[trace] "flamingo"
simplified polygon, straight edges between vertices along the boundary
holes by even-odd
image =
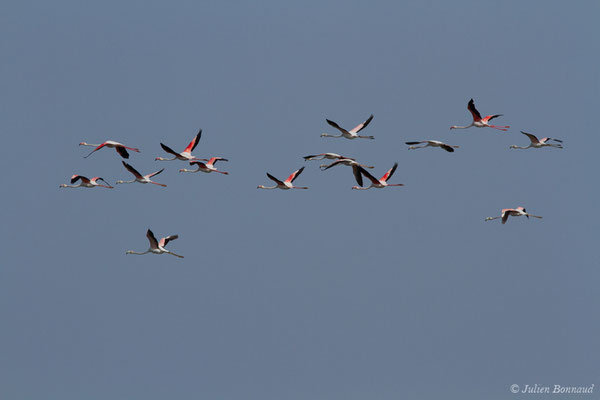
[[[563,148],[562,144],[562,140],[545,137],[539,140],[535,135],[527,133],[523,131],[519,131],[523,134],[527,136],[530,140],[530,144],[525,147],[521,147],[514,145],[509,146],[512,149],[520,149],[537,148],[548,147]],[[549,141],[555,141],[559,144],[546,143]]]
[[[86,156],[83,157],[86,158],[96,151],[104,147],[115,148],[116,150],[122,158],[128,159],[129,155],[126,149],[136,152],[140,152],[140,149],[128,147],[120,143],[113,141],[109,140],[101,144],[89,144],[85,142],[78,143],[81,146],[92,146],[96,148]]]
[[[150,183],[164,187],[168,186],[167,185],[154,182],[149,178],[159,174],[164,171],[164,168],[158,171],[142,176],[137,170],[127,163],[126,164],[123,160],[122,163],[127,170],[135,176],[135,179],[130,181],[124,181],[122,180],[116,181],[116,184],[126,184],[131,183],[138,182],[143,184]]]
[[[529,219],[530,216],[535,218],[542,219],[542,217],[534,215],[527,213],[525,208],[521,207],[516,208],[502,209],[500,216],[492,217],[487,217],[484,221],[494,220],[500,218],[502,219],[502,224],[505,224],[507,221],[509,216],[525,216]]]
[[[385,173],[379,180],[374,177],[368,172],[363,168],[359,166],[355,168],[359,169],[357,171],[373,182],[369,187],[353,186],[352,189],[361,190],[366,190],[372,188],[384,188],[390,186],[405,186],[402,184],[388,184],[387,181],[394,173],[397,168],[398,164],[399,163],[395,163],[392,168]]]
[[[473,121],[470,125],[466,126],[451,126],[450,129],[464,129],[469,128],[473,126],[481,128],[484,127],[488,127],[504,131],[507,131],[510,126],[500,126],[490,125],[488,122],[495,118],[503,115],[504,114],[489,115],[484,118],[482,118],[480,113],[475,107],[473,98],[468,102],[468,109],[471,113],[473,117]]]
[[[197,161],[192,161],[188,164],[193,165],[197,165],[198,168],[194,170],[186,169],[180,169],[179,172],[190,172],[194,173],[200,171],[205,173],[216,172],[227,175],[229,174],[228,172],[220,171],[215,168],[214,165],[217,161],[228,161],[227,159],[220,157],[212,157],[205,163]]]
[[[346,157],[335,153],[320,153],[322,154],[304,156],[305,161],[314,160],[332,159],[333,160],[344,159],[348,159],[355,160],[352,158]]]
[[[355,167],[360,166],[364,168],[368,168],[371,169],[375,167],[373,166],[369,166],[361,164],[355,161],[355,159],[346,158],[342,158],[329,164],[322,164],[320,165],[320,169],[324,171],[335,166],[340,165],[345,165]]]
[[[284,190],[293,189],[308,189],[308,187],[301,187],[295,186],[291,183],[301,174],[305,167],[302,167],[291,174],[285,181],[281,181],[273,176],[269,173],[267,173],[268,178],[276,182],[276,185],[272,187],[268,187],[261,185],[257,186],[257,189],[280,189]]]
[[[93,188],[97,186],[112,189],[113,187],[108,184],[103,178],[99,177],[95,177],[91,179],[80,175],[72,175],[70,182],[72,185],[62,184],[58,187],[63,188],[79,188],[77,187]],[[79,180],[81,182],[77,185],[73,185],[73,184]],[[106,185],[99,184],[98,181],[103,181]]]
[[[170,161],[178,159],[184,161],[194,161],[198,160],[207,161],[206,159],[199,159],[191,155],[191,153],[197,145],[201,137],[202,130],[201,128],[195,137],[181,153],[177,153],[167,146],[160,142],[160,144],[164,151],[173,155],[173,158],[168,158],[156,157],[155,160],[164,161]]]
[[[439,147],[447,151],[448,152],[454,152],[454,148],[459,148],[459,146],[453,145],[449,145],[439,141],[433,140],[427,140],[423,141],[411,142],[406,142],[404,143],[410,146],[408,149],[416,149],[428,147]],[[423,146],[416,146],[414,145],[419,145],[417,144],[426,144]]]
[[[169,241],[177,239],[179,235],[172,235],[165,237],[161,238],[161,240],[157,241],[152,231],[148,228],[146,236],[150,243],[150,248],[146,251],[141,253],[130,250],[126,251],[126,254],[130,254],[141,255],[149,253],[158,254],[169,254],[181,258],[185,257],[172,252],[166,249],[165,248]]]
[[[373,118],[372,113],[367,120],[353,128],[353,129],[349,131],[339,126],[336,122],[326,119],[327,123],[331,126],[339,130],[342,133],[339,135],[333,135],[326,133],[322,133],[320,137],[333,137],[335,138],[344,137],[348,139],[354,139],[358,138],[369,139],[374,139],[374,136],[365,136],[357,135],[361,130],[368,126]]]

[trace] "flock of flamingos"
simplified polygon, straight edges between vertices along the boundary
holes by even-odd
[[[387,182],[393,175],[398,165],[396,162],[379,180],[366,170],[374,167],[358,163],[355,159],[332,153],[323,153],[304,157],[305,161],[330,159],[334,161],[329,164],[319,165],[322,171],[340,165],[351,166],[357,185],[351,189],[364,190],[375,188],[380,189],[393,186],[403,186],[403,184],[393,184]],[[201,137],[202,129],[198,133],[183,151],[179,153],[164,144],[160,143],[163,150],[171,155],[171,158],[155,157],[156,161],[169,161],[178,160],[188,162],[197,169],[180,169],[179,172],[202,172],[207,173],[216,172],[227,176],[228,172],[218,170],[214,165],[219,161],[229,161],[221,157],[213,157],[209,159],[201,159],[192,155],[192,151],[196,148]],[[510,126],[492,126],[489,122],[503,114],[489,115],[483,118],[475,106],[472,98],[467,107],[473,118],[472,123],[466,126],[451,126],[450,129],[464,129],[472,127],[497,129],[506,132]],[[149,228],[146,235],[151,246],[144,252],[137,252],[129,250],[125,254],[169,254],[180,258],[184,257],[165,249],[166,245],[171,241],[177,239],[178,235],[167,236],[157,240]],[[368,119],[350,130],[346,130],[333,121],[326,119],[328,124],[339,131],[338,135],[323,133],[320,137],[327,137],[353,139],[374,139],[374,136],[366,136],[357,134],[369,125],[373,118],[372,114]],[[60,188],[89,188],[100,187],[112,189],[113,187],[101,177],[88,178],[77,174],[72,176],[70,181],[71,185],[61,183]],[[291,174],[283,181],[268,173],[267,177],[274,182],[274,186],[258,185],[257,189],[309,189],[303,186],[294,186],[293,183],[303,171],[303,167]],[[522,147],[511,144],[510,149],[523,149],[548,147],[563,148],[561,140],[547,137],[538,139],[535,135],[521,131],[530,141],[528,146]],[[120,143],[109,140],[99,144],[89,144],[81,141],[80,146],[91,146],[95,148],[85,158],[103,148],[114,148],[123,159],[129,159],[128,151],[139,152],[137,148],[128,147]],[[154,182],[151,178],[163,172],[164,168],[158,171],[143,175],[128,163],[122,161],[123,166],[135,177],[129,181],[118,180],[115,184],[122,184],[138,182],[144,184],[149,183],[165,187],[165,184]],[[438,147],[448,152],[454,152],[459,146],[451,145],[435,140],[421,140],[423,141],[406,142],[408,149],[416,149],[428,147]],[[509,216],[522,216],[538,218],[543,218],[528,213],[524,207],[502,209],[500,216],[488,217],[484,221],[500,219],[503,225],[507,222]],[[363,186],[363,177],[371,181],[369,186]]]

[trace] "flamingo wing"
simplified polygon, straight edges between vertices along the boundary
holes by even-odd
[[[171,235],[160,239],[159,245],[162,247],[165,247],[168,243],[169,241],[174,240],[178,238],[178,235]]]
[[[341,127],[335,122],[328,119],[326,119],[327,123],[331,126],[337,129],[343,133],[349,133],[348,131]]]
[[[146,178],[150,178],[163,172],[164,170],[164,168],[160,170],[152,173],[145,176]]]
[[[406,145],[416,145],[424,143],[426,143],[426,141],[414,141],[412,142],[405,142]]]
[[[203,169],[207,169],[207,167],[205,163],[198,161],[193,161],[188,164],[192,165],[196,165],[201,168]]]
[[[71,178],[71,184],[73,184],[79,180],[80,180],[84,183],[90,183],[90,180],[86,177],[79,175],[73,175]]]
[[[391,169],[387,171],[385,175],[381,178],[381,181],[387,182],[388,179],[391,178],[397,168],[398,164],[399,163],[395,163]]]
[[[202,129],[200,129],[198,133],[195,137],[188,145],[184,150],[183,152],[187,152],[189,153],[195,149],[201,137]]]
[[[153,233],[149,228],[147,231],[146,237],[148,238],[148,239],[150,243],[150,247],[153,249],[158,249],[158,243]]]
[[[291,183],[301,174],[305,167],[303,167],[295,171],[287,178],[285,182],[287,182]]]
[[[277,183],[277,185],[281,186],[285,186],[284,182],[281,181],[273,176],[269,173],[267,173],[268,178],[272,180]]]
[[[363,181],[361,172],[358,166],[354,165],[352,166],[353,174],[358,185],[362,187],[363,185]]]
[[[502,116],[504,114],[497,114],[495,115],[489,115],[484,118],[483,119],[484,122],[488,122],[495,118]]]
[[[180,156],[180,154],[176,152],[167,146],[162,143],[160,143],[160,144],[164,151],[166,151],[166,152],[176,156]]]
[[[454,148],[453,148],[450,146],[446,144],[442,143],[441,145],[440,143],[440,147],[448,152],[454,152]]]
[[[520,132],[528,137],[532,144],[542,143],[546,140],[542,139],[542,141],[538,140],[538,139],[535,135],[527,133],[523,131],[520,131]],[[545,139],[547,139],[546,137]]]
[[[115,148],[116,150],[122,158],[128,159],[129,158],[129,154],[124,146],[116,146]]]
[[[380,184],[380,181],[363,168],[359,166],[356,166],[356,168],[359,172],[370,180],[374,184]],[[362,177],[361,180],[362,182]]]
[[[481,115],[477,109],[475,107],[473,98],[472,100],[471,98],[468,104],[468,109],[471,113],[474,121],[478,121],[482,119]]]
[[[87,155],[83,157],[85,158],[89,157],[91,154],[98,150],[102,148],[106,145],[106,142],[103,143],[98,146]]]
[[[353,128],[350,132],[351,133],[357,133],[361,131],[363,129],[368,126],[368,125],[372,120],[374,116],[371,114],[369,118],[367,120]]]
[[[142,179],[143,177],[136,169],[127,163],[123,161],[122,162],[122,163],[127,170],[131,173],[137,178]]]

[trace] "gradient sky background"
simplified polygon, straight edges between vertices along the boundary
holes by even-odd
[[[0,397],[7,399],[327,399],[526,398],[509,392],[510,384],[600,385],[600,297],[597,135],[600,6],[597,1],[501,2],[459,1],[361,2],[267,2],[127,2],[29,1],[4,3],[0,21],[3,198],[2,263],[0,270]],[[76,145],[81,141],[97,143],[110,139],[141,148],[128,161],[143,173],[167,167],[156,179],[169,187],[134,184],[113,189],[58,189],[74,173],[108,180],[131,179],[114,150],[102,150],[83,160],[91,148]],[[328,151],[341,153],[372,165],[378,178],[397,161],[400,166],[391,181],[406,187],[357,192],[348,167],[319,172],[319,162],[304,162],[301,156]],[[201,127],[204,131],[195,155],[228,157],[219,167],[232,174],[178,174],[183,162],[161,163],[159,141],[181,151]],[[376,116],[364,133],[376,135],[373,141],[320,138],[327,117],[350,129],[372,113]],[[496,123],[512,126],[508,134],[489,129],[449,130],[449,125],[471,123],[466,104],[473,97],[481,114],[503,113]],[[125,250],[146,251],[148,227],[159,237],[180,234],[168,247],[186,258],[182,260],[167,255],[125,256]],[[260,191],[257,184],[271,184],[264,172],[283,178],[304,164],[307,168],[295,183],[311,187],[305,191]],[[529,143],[519,130],[564,139],[565,149],[509,150],[509,145]],[[544,219],[483,222],[484,218],[520,204]],[[434,148],[408,152],[404,140],[439,139],[462,147],[452,154]]]

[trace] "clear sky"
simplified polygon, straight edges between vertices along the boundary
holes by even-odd
[[[519,398],[509,392],[510,385],[600,385],[599,259],[598,252],[598,127],[600,7],[598,1],[433,1],[383,2],[327,1],[285,2],[269,0],[260,2],[131,1],[127,2],[29,1],[4,3],[0,17],[0,127],[3,137],[0,296],[0,396],[4,399],[342,399]],[[82,141],[97,143],[110,139],[141,148],[128,161],[143,174],[166,167],[156,180],[169,186],[120,185],[115,189],[58,189],[73,174],[104,177],[108,182],[131,178],[114,150],[102,150],[83,160],[90,148],[77,146]],[[353,192],[350,168],[342,167],[321,172],[318,161],[304,162],[302,155],[335,151],[376,167],[372,172],[379,177],[397,161],[400,166],[391,181],[405,187]],[[181,151],[201,127],[204,134],[195,152],[199,157],[222,156],[231,161],[217,165],[231,175],[177,173],[186,163],[153,161],[163,155],[159,142]],[[449,130],[450,125],[471,123],[466,104],[471,97],[483,115],[503,113],[496,123],[512,126],[508,133],[487,129]],[[373,113],[375,117],[364,133],[377,137],[372,141],[320,138],[320,132],[332,132],[325,117],[351,128]],[[159,237],[180,234],[168,247],[186,259],[166,255],[126,256],[125,250],[146,251],[148,227]],[[307,168],[295,182],[309,191],[257,191],[256,185],[269,183],[267,171],[282,179],[302,165]],[[510,150],[508,145],[529,143],[519,130],[564,140],[565,149]],[[520,204],[544,220],[513,218],[505,225],[483,219]],[[404,141],[438,139],[461,147],[452,154],[433,148],[408,152]]]

